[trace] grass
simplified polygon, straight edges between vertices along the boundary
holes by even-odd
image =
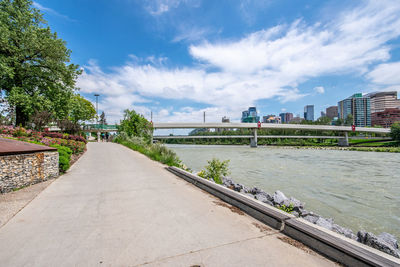
[[[12,191],[15,191],[13,192],[18,191],[24,188],[28,187],[28,185],[24,185],[26,186],[22,186],[17,188],[13,188]]]
[[[114,139],[114,142],[118,143],[145,155],[151,159],[162,163],[170,166],[183,167],[182,163],[176,154],[165,146],[161,144],[148,144],[143,138],[135,137],[129,137],[121,135]]]

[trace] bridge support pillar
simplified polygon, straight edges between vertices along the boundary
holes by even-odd
[[[257,147],[257,129],[254,129],[253,136],[250,140],[250,147]]]
[[[344,137],[339,139],[338,141],[338,145],[344,147],[348,147],[349,145],[348,133],[347,132],[343,133],[346,135]]]
[[[97,142],[100,142],[100,131],[97,131]]]

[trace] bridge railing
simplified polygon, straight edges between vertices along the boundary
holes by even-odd
[[[259,124],[255,123],[154,123],[153,125],[154,129],[179,129],[202,128],[225,128],[238,129],[242,128],[253,129],[283,129],[306,130],[328,131],[349,132],[355,131],[355,132],[378,133],[390,133],[390,129],[388,128],[359,127],[355,127],[354,129],[350,126],[342,126],[320,125],[314,125],[292,124],[283,124],[263,123]]]
[[[83,130],[115,130],[115,131],[117,130],[117,126],[115,125],[96,124],[87,124],[83,126]]]

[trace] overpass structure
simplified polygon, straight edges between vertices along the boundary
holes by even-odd
[[[82,130],[87,133],[96,132],[97,134],[97,141],[100,141],[100,137],[101,133],[110,132],[115,132],[119,129],[117,129],[117,125],[113,125],[97,124],[87,124],[83,126],[82,125]]]
[[[349,146],[349,141],[348,132],[372,133],[385,134],[391,133],[389,128],[376,128],[362,127],[342,126],[320,125],[287,124],[257,123],[153,123],[153,129],[189,129],[204,128],[211,129],[209,128],[222,129],[253,129],[253,135],[235,136],[196,136],[184,137],[187,138],[250,138],[250,143],[251,147],[257,147],[257,139],[260,138],[327,138],[339,139],[339,145],[344,146]],[[312,136],[307,137],[303,136],[302,137],[296,136],[257,136],[257,129],[282,129],[314,131],[334,131],[343,135],[334,137],[330,136]],[[165,136],[154,136],[153,139],[169,139]],[[182,136],[178,137],[182,139]]]

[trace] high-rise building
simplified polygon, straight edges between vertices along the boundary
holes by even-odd
[[[304,119],[310,121],[314,121],[314,105],[306,105],[304,108]]]
[[[263,123],[281,123],[281,117],[273,115],[266,115],[268,116],[263,116]]]
[[[326,111],[326,116],[331,119],[335,119],[333,118],[338,117],[338,106],[331,106],[327,108]]]
[[[233,129],[227,128],[216,128],[216,132],[219,132],[220,133],[224,131],[230,131]],[[221,121],[223,122],[221,123],[230,123],[230,121],[229,117],[224,116]]]
[[[371,126],[379,125],[385,127],[389,127],[394,122],[398,121],[398,113],[396,108],[400,107],[400,101],[397,97],[397,91],[389,91],[385,92],[376,92],[368,94],[370,98],[371,108]]]
[[[281,118],[281,123],[289,123],[293,118],[293,113],[280,113],[279,115]]]
[[[338,103],[338,117],[342,120],[346,120],[347,116],[352,114],[353,120],[353,125],[360,127],[371,126],[371,120],[370,99],[368,96],[364,96],[363,97],[361,93],[357,93],[339,102]]]
[[[228,117],[224,116],[222,119],[222,123],[230,123],[230,119]]]
[[[385,92],[377,92],[371,93],[365,96],[370,97],[371,114],[372,113],[378,112],[382,112],[386,109],[391,108],[396,108],[400,106],[400,101],[397,97],[397,91],[389,91]]]
[[[260,121],[260,117],[258,116],[256,107],[249,107],[249,109],[242,112],[242,116],[241,121],[243,123],[256,123]]]
[[[371,118],[372,124],[373,126],[378,125],[386,128],[391,127],[392,124],[396,122],[400,122],[400,109],[398,108],[388,108],[381,112],[376,112],[371,114]]]

